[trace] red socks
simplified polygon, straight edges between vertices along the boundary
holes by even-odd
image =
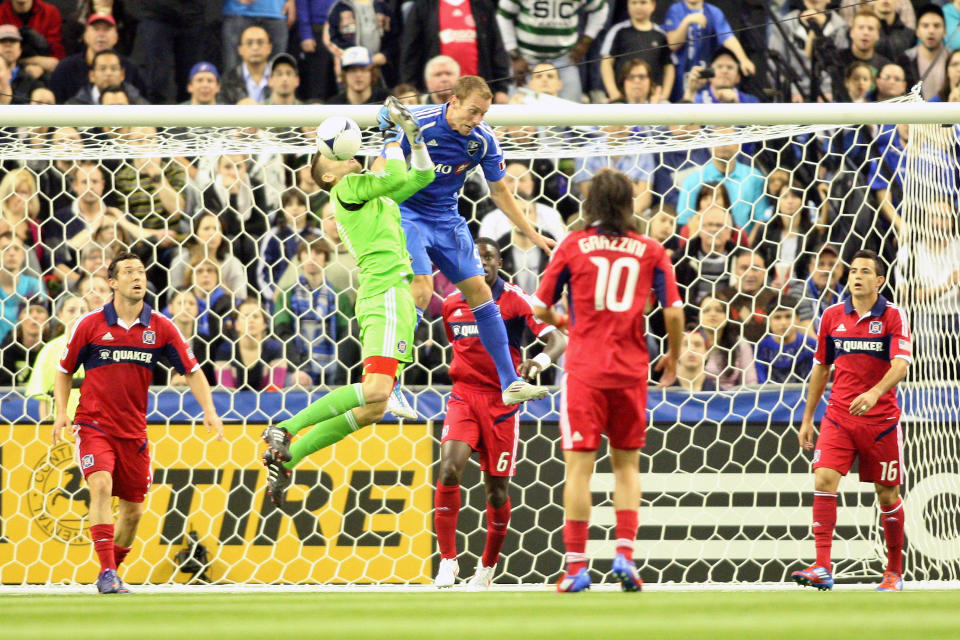
[[[437,484],[435,491],[435,498],[434,523],[438,547],[442,558],[447,559],[457,558],[457,548],[456,535],[458,514],[461,507],[461,498],[459,485],[450,486],[441,484]],[[509,501],[507,505],[509,514]]]
[[[563,532],[563,538],[566,551],[566,558],[568,575],[574,575],[587,566],[587,557],[585,551],[586,544],[588,536],[588,522],[584,521],[566,520]]]
[[[816,550],[816,564],[831,571],[831,556],[832,540],[837,518],[837,493],[815,491],[813,505],[813,528]]]
[[[94,548],[98,556],[101,567],[101,573],[108,569],[116,569],[114,538],[114,524],[91,525],[90,534],[94,544]]]
[[[114,547],[114,553],[115,565],[118,569],[130,551],[130,547],[122,547],[115,544]]]
[[[638,528],[638,512],[635,510],[616,510],[616,554],[623,554],[628,561],[633,561],[634,544]]]
[[[494,507],[488,502],[486,512],[487,535],[481,562],[484,567],[492,567],[497,563],[507,531],[511,512],[511,503],[509,497],[501,507]]]
[[[888,506],[880,505],[882,526],[887,549],[888,564],[886,570],[901,575],[903,562],[902,554],[904,543],[904,514],[902,500],[898,498],[897,502]]]

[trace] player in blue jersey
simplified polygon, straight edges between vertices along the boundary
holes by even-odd
[[[479,164],[490,188],[490,197],[520,231],[548,254],[555,242],[540,235],[519,207],[512,194],[502,181],[506,171],[503,155],[493,129],[482,120],[491,105],[493,94],[484,80],[476,76],[463,76],[456,82],[450,102],[414,111],[423,137],[435,164],[436,180],[400,204],[402,221],[413,264],[414,280],[411,286],[419,320],[433,293],[432,262],[462,292],[475,318],[481,342],[494,361],[500,382],[504,404],[510,405],[545,396],[548,389],[527,382],[518,375],[510,353],[505,326],[494,300],[475,244],[464,219],[458,213],[458,199],[467,174]],[[393,127],[385,106],[380,113],[381,128]],[[410,145],[405,140],[402,144],[406,154],[410,154]]]

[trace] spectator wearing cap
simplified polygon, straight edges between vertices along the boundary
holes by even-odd
[[[335,0],[296,0],[297,34],[300,39],[300,59],[302,80],[300,91],[302,99],[325,98],[337,92],[337,83],[333,55],[328,47],[323,45],[323,37],[330,6]]]
[[[907,50],[896,60],[906,73],[907,86],[912,86],[923,78],[922,89],[922,96],[928,100],[940,92],[946,81],[946,70],[940,60],[946,58],[945,47],[943,42],[946,34],[946,25],[942,8],[928,3],[917,12],[917,29],[916,33],[919,44]]]
[[[43,345],[43,331],[49,317],[49,312],[42,298],[35,297],[25,300],[20,306],[16,329],[9,332],[0,344],[0,387],[11,386],[24,386],[28,380],[35,361]]]
[[[349,47],[362,46],[371,52],[373,64],[381,68],[381,73],[389,87],[397,83],[397,70],[396,65],[399,60],[399,48],[401,33],[399,17],[395,17],[389,4],[383,0],[335,0],[330,7],[327,24],[327,42],[331,51],[340,58]]]
[[[186,105],[206,105],[223,104],[220,94],[221,90],[220,75],[216,67],[211,62],[202,62],[195,63],[190,71],[187,87],[187,91],[190,95],[190,99],[180,103]]]
[[[115,19],[112,15],[94,13],[88,18],[83,34],[84,47],[81,52],[68,56],[61,60],[50,76],[49,86],[53,91],[58,104],[63,104],[89,84],[89,73],[92,69],[94,55],[102,51],[114,50],[118,41],[118,32]],[[120,56],[126,80],[141,92],[146,90],[137,67],[126,56]]]
[[[822,247],[818,254],[811,254],[808,261],[808,276],[804,279],[791,279],[783,290],[800,297],[800,303],[797,309],[797,319],[799,324],[806,328],[808,335],[815,336],[819,325],[819,320],[826,309],[841,300],[843,292],[841,281],[843,273],[843,264],[840,260],[840,252],[836,246],[828,244]]]
[[[371,53],[364,47],[356,46],[345,50],[341,59],[341,67],[343,72],[344,90],[329,98],[325,103],[331,105],[345,105],[378,104],[383,102],[390,94],[388,90],[376,85],[379,78],[379,70],[373,65]]]
[[[897,0],[876,0],[870,5],[880,19],[881,27],[881,36],[876,50],[890,60],[896,60],[908,49],[916,43],[917,35],[914,30],[905,24],[896,11]],[[918,21],[921,15],[916,15]]]
[[[693,67],[688,74],[683,100],[696,103],[758,103],[759,99],[755,96],[740,90],[739,85],[742,77],[740,63],[732,51],[721,47],[715,51],[711,59],[710,68],[713,72],[713,76],[707,80],[700,77],[705,67],[697,66]]]
[[[20,31],[13,25],[0,25],[0,54],[10,71],[11,78],[10,82],[14,103],[28,103],[30,95],[34,89],[42,85],[32,72],[42,72],[41,68],[31,65],[29,71],[26,65],[21,64],[20,60],[22,51]]]
[[[47,72],[51,72],[65,56],[61,35],[62,21],[61,15],[57,7],[43,0],[9,0],[0,5],[0,24],[10,24],[20,30],[23,38],[23,64],[37,64]]]
[[[491,89],[505,99],[508,88],[508,78],[511,74],[510,62],[496,23],[496,2],[492,0],[465,0],[458,3],[445,0],[421,0],[413,5],[404,22],[400,61],[400,81],[416,85],[423,90],[423,72],[429,59],[445,54],[458,62],[462,75],[478,75],[491,83]]]
[[[126,80],[124,68],[119,54],[112,49],[108,49],[94,54],[90,70],[88,74],[89,83],[73,96],[64,104],[87,105],[93,105],[100,104],[100,98],[102,91],[108,87],[117,86],[122,86],[129,98],[131,104],[147,104],[147,102],[136,88]]]
[[[300,84],[300,75],[296,59],[288,53],[280,53],[271,60],[269,67],[269,78],[268,83],[269,95],[263,104],[272,105],[287,105],[302,104],[296,97],[296,91]]]
[[[201,59],[204,39],[205,0],[150,0],[142,3],[133,56],[140,64],[146,84],[146,97],[152,104],[170,104],[186,100],[188,95],[186,89],[191,68]]]
[[[9,334],[17,322],[21,305],[35,296],[45,297],[46,293],[42,282],[36,277],[28,274],[26,270],[26,254],[22,241],[10,232],[0,232],[0,342]]]
[[[238,51],[240,59],[245,57],[239,49],[242,45],[244,35],[251,26],[258,26],[266,33],[274,52],[287,52],[289,30],[296,18],[295,0],[224,0],[222,12],[223,16],[222,38],[223,42],[223,69],[232,70],[238,63]],[[269,50],[264,60],[270,56]]]
[[[269,68],[268,64],[273,48],[272,41],[266,29],[261,26],[255,25],[243,29],[237,49],[241,61],[232,67],[224,66],[225,71],[221,81],[221,94],[227,104],[236,104],[245,97],[262,104],[268,95]]]

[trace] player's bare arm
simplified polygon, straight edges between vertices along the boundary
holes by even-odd
[[[668,341],[668,352],[660,358],[655,366],[654,370],[661,373],[661,377],[658,386],[663,387],[671,386],[676,380],[676,373],[679,357],[683,332],[684,316],[682,307],[665,307],[663,312]]]
[[[559,331],[552,331],[545,337],[546,347],[542,353],[533,358],[524,360],[519,367],[519,374],[523,377],[532,380],[561,356],[566,348],[567,342],[566,337]]]
[[[562,332],[566,331],[569,319],[567,315],[558,311],[553,307],[545,307],[534,304],[533,309],[534,315],[539,321],[556,327]]]
[[[56,410],[54,422],[52,427],[51,438],[52,447],[58,445],[62,439],[63,429],[70,427],[70,421],[67,415],[67,403],[72,383],[72,376],[61,371],[57,371],[54,386],[54,403]]]
[[[882,379],[873,387],[866,392],[858,396],[851,402],[849,410],[852,415],[861,416],[870,411],[881,397],[892,389],[905,378],[908,364],[904,358],[894,358],[890,365],[890,368]]]
[[[812,450],[814,445],[814,435],[815,431],[813,421],[814,415],[824,393],[829,378],[831,366],[817,363],[813,366],[809,380],[807,400],[801,426],[798,433],[798,440],[801,447],[806,450]]]
[[[216,433],[216,439],[223,442],[223,423],[217,412],[213,401],[211,389],[205,376],[202,370],[198,369],[185,375],[186,381],[198,403],[204,412],[204,423],[208,433]]]
[[[556,242],[539,234],[517,203],[512,193],[508,191],[502,180],[495,182],[488,182],[491,199],[495,204],[521,232],[548,255],[552,254],[552,248],[556,246]]]

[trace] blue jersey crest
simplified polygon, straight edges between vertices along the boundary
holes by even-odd
[[[468,172],[479,164],[486,179],[492,183],[502,179],[505,173],[505,165],[501,148],[491,127],[483,121],[467,137],[449,128],[446,118],[448,104],[415,109],[413,114],[420,124],[425,143],[435,166],[436,178],[432,183],[403,202],[400,207],[404,217],[412,216],[430,218],[458,216],[458,198]],[[405,154],[410,155],[410,144],[404,139],[402,143]]]

